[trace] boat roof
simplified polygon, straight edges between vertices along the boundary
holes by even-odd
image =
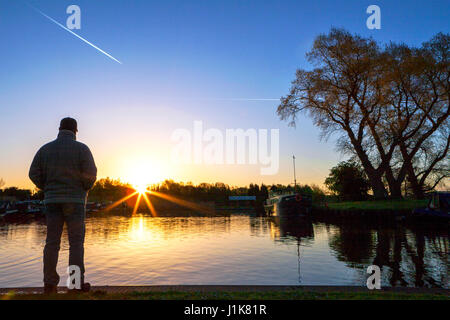
[[[431,193],[433,194],[431,195],[439,195],[439,197],[445,198],[450,197],[450,192],[448,191],[435,191]]]

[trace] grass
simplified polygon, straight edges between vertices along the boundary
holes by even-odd
[[[450,300],[448,295],[437,293],[414,293],[382,291],[358,292],[313,292],[301,290],[288,290],[284,291],[244,292],[187,292],[179,291],[149,292],[107,293],[104,291],[95,291],[91,293],[79,294],[57,294],[48,296],[40,294],[19,294],[9,293],[3,296],[2,300],[38,300],[42,299],[57,300]]]
[[[337,202],[331,202],[327,204],[330,209],[345,210],[411,210],[417,207],[425,207],[428,200],[375,200],[371,201],[359,201]]]

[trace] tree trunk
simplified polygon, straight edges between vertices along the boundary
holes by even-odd
[[[414,172],[409,172],[408,175],[408,180],[412,189],[414,197],[414,198],[419,199],[423,199],[425,196],[424,192],[422,187],[418,181],[416,176]]]
[[[381,175],[372,173],[373,174],[367,174],[369,179],[369,180],[373,193],[375,199],[380,200],[385,199],[387,194],[386,189],[382,180],[382,179]]]
[[[392,167],[388,166],[385,171],[386,173],[386,178],[389,186],[390,196],[392,198],[397,199],[401,199],[402,197],[401,189],[402,183],[405,177],[404,170],[402,169],[399,174],[397,178],[395,178],[391,168]]]
[[[391,198],[397,199],[401,199],[402,197],[401,186],[401,182],[400,182],[396,180],[395,182],[389,184],[390,194]]]
[[[404,143],[400,143],[400,148],[402,155],[404,163],[403,165],[405,166],[407,173],[408,180],[412,189],[414,197],[414,198],[419,199],[425,198],[424,197],[423,186],[420,184],[418,180],[412,164],[412,157],[408,155],[408,153]]]
[[[359,141],[358,142],[352,134],[351,130],[348,130],[349,136],[352,143],[355,149],[357,155],[360,160],[369,180],[375,199],[385,199],[387,194],[382,178],[383,171],[375,169],[372,165],[367,155],[363,149]]]

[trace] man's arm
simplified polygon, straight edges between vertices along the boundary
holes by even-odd
[[[41,150],[39,150],[34,157],[29,171],[29,177],[34,184],[40,189],[43,190],[44,188],[44,182],[45,180],[43,171],[41,163]]]
[[[90,150],[87,146],[84,146],[83,151],[81,157],[81,177],[83,186],[86,190],[90,190],[93,186],[96,180],[97,170],[94,160],[94,159]]]

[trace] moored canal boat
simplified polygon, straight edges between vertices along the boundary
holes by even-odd
[[[312,210],[312,198],[310,195],[289,191],[274,191],[270,190],[267,201],[264,205],[264,210],[268,216],[278,216],[282,217],[287,216],[305,216],[310,214]],[[293,156],[294,186],[295,191],[297,187],[297,181],[295,171],[295,156]]]
[[[301,216],[310,215],[312,208],[312,197],[309,195],[291,192],[287,193],[278,192],[273,192],[271,191],[264,207],[266,214],[270,216]]]
[[[14,203],[10,201],[0,201],[0,217],[2,217],[19,212]]]
[[[436,192],[438,191],[432,193],[428,203],[427,207],[423,208],[415,208],[413,211],[413,216],[417,218],[436,218],[445,220],[450,221],[450,192]]]

